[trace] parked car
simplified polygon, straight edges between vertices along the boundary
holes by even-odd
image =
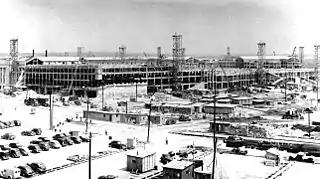
[[[76,144],[80,144],[82,141],[80,137],[78,136],[71,136],[70,139]]]
[[[67,137],[68,136],[64,133],[58,133],[60,134],[56,134],[51,138],[55,139]]]
[[[21,134],[23,136],[35,136],[36,134],[32,131],[22,131]]]
[[[169,155],[171,154],[162,154],[161,159],[160,157],[160,162],[165,165],[166,164],[172,161],[173,161],[173,157],[171,156]]]
[[[9,147],[13,148],[17,148],[22,147],[22,145],[18,143],[11,143],[10,142]]]
[[[16,168],[10,169],[6,168],[8,169],[4,169],[2,172],[1,170],[2,178],[9,179],[15,179],[20,178],[20,169]]]
[[[23,156],[29,156],[29,152],[27,148],[25,147],[20,147],[18,148],[20,152],[22,155]]]
[[[119,149],[126,149],[126,145],[122,143],[119,141],[112,141],[109,143],[109,147]]]
[[[17,168],[21,169],[20,170],[20,176],[25,177],[31,177],[34,173],[34,172],[30,166],[26,165],[27,166],[18,166]]]
[[[45,142],[49,142],[50,140],[46,137],[38,137],[38,140]]]
[[[20,158],[21,154],[22,155],[19,150],[20,149],[11,149],[9,152],[10,157],[15,158]]]
[[[112,175],[107,175],[105,176],[99,176],[98,179],[116,179],[120,177]]]
[[[45,151],[49,151],[50,148],[48,143],[44,142],[41,142],[38,144],[41,150]]]
[[[48,143],[50,147],[50,148],[57,149],[61,148],[61,146],[59,142],[55,140],[51,141],[48,142],[50,143]]]
[[[9,150],[4,150],[6,151],[0,151],[0,159],[3,160],[8,160],[10,156],[9,155]]]
[[[14,125],[17,126],[21,126],[21,121],[17,120],[13,120]]]
[[[11,133],[7,133],[3,135],[2,134],[1,139],[11,140],[13,140],[17,137]]]
[[[83,136],[79,136],[83,143],[84,142],[90,142],[90,139],[87,137]]]
[[[12,148],[8,145],[0,145],[1,150],[10,150]]]
[[[33,140],[29,143],[32,144],[38,144],[42,142],[43,141],[37,140]]]
[[[32,153],[40,153],[41,149],[40,148],[37,144],[32,144],[28,146],[28,148],[31,152]]]
[[[8,127],[14,127],[15,125],[13,122],[9,121],[4,121],[4,124]]]
[[[42,133],[42,132],[41,128],[34,128],[30,131],[32,131],[37,135],[41,135]]]
[[[58,139],[54,139],[54,140],[59,142],[59,144],[63,147],[67,146],[67,144],[64,138],[56,138]]]
[[[46,171],[46,165],[45,167],[44,163],[40,162],[36,162],[32,163],[28,164],[30,163],[26,164],[31,167],[32,170],[36,173],[45,173]]]
[[[182,115],[181,115],[178,120],[181,121],[191,121],[191,117],[190,116]]]
[[[69,137],[65,137],[64,139],[67,145],[73,145],[74,143]]]
[[[8,128],[9,127],[6,122],[2,121],[0,121],[0,123],[5,127],[3,128]]]
[[[7,127],[2,123],[0,123],[0,129],[5,129]]]

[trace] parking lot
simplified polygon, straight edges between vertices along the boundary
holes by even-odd
[[[77,113],[81,116],[85,106],[80,107],[76,106],[62,107],[54,107],[54,124],[56,125],[64,121],[64,124],[57,128],[58,132],[49,131],[49,108],[43,107],[37,107],[34,115],[30,113],[32,107],[23,105],[23,102],[18,102],[15,100],[8,100],[5,112],[0,118],[0,120],[21,120],[22,126],[4,129],[0,129],[0,135],[9,132],[17,136],[16,140],[10,141],[1,139],[0,144],[7,144],[11,142],[18,142],[23,145],[28,146],[29,142],[38,138],[40,136],[21,136],[22,131],[34,128],[42,128],[43,134],[41,135],[50,138],[60,131],[66,133],[70,131],[81,131],[83,136],[85,129],[85,124],[79,120],[69,123],[65,122],[66,117],[74,117]],[[170,151],[176,151],[185,146],[194,144],[198,146],[212,147],[212,138],[176,135],[167,133],[172,130],[183,129],[191,129],[201,126],[203,127],[210,126],[202,121],[192,121],[180,124],[165,126],[152,126],[150,132],[150,144],[145,145],[146,150],[156,151],[158,166],[161,155]],[[89,125],[89,131],[95,134],[92,140],[92,154],[94,155],[100,151],[117,151],[117,149],[112,149],[107,146],[110,141],[109,137],[112,136],[112,140],[119,140],[126,144],[127,138],[136,138],[140,141],[146,141],[147,137],[147,127],[115,123],[96,121]],[[255,154],[254,150],[250,150],[248,155],[244,156],[224,154],[218,155],[218,164],[220,160],[221,172],[230,179],[244,178],[248,177],[263,178],[275,171],[277,167],[269,167],[262,164],[264,152]],[[58,149],[52,149],[28,156],[23,156],[19,158],[11,158],[8,160],[0,162],[0,170],[8,169],[31,162],[43,162],[47,167],[47,169],[53,168],[72,163],[72,161],[67,160],[68,157],[76,155],[88,155],[89,146],[88,143],[80,143]],[[92,161],[92,178],[97,178],[102,175],[117,175],[121,178],[130,178],[131,174],[126,171],[126,153],[135,151],[127,151],[115,154],[99,159]],[[80,179],[88,178],[88,163],[83,163],[72,167],[35,177],[36,178],[56,178],[69,176]],[[168,139],[168,145],[164,144],[166,139]],[[104,135],[106,129],[109,136]],[[252,166],[255,166],[255,171],[252,170]],[[259,157],[249,155],[261,155]]]

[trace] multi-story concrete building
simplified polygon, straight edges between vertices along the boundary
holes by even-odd
[[[9,86],[9,74],[10,70],[9,69],[10,57],[4,57],[0,58],[0,89],[4,89],[5,86]],[[18,69],[17,73],[19,74],[23,71],[25,67],[25,63],[27,59],[32,58],[30,57],[19,57],[17,65],[18,63],[17,71]]]
[[[171,57],[160,61],[156,58],[122,58],[90,57],[86,58],[70,57],[33,57],[25,60],[25,84],[28,88],[45,93],[49,91],[57,91],[65,89],[71,89],[80,95],[86,86],[91,96],[95,96],[100,86],[104,85],[121,84],[134,84],[138,82],[146,82],[148,86],[148,92],[157,91],[167,89],[172,87],[173,75],[172,67],[173,61]],[[255,72],[258,61],[258,57],[241,57],[241,56],[221,60],[188,58],[182,63],[178,76],[181,82],[181,89],[185,90],[202,82],[205,88],[212,89],[216,80],[218,89],[225,89],[236,86],[248,86],[256,82]],[[272,56],[266,58],[264,65],[266,73],[267,83],[280,82],[286,77],[300,77],[309,80],[313,75],[314,69],[303,69],[297,59],[283,56]]]

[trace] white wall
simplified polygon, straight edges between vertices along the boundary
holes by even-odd
[[[134,84],[122,84],[120,85],[110,85],[104,86],[104,97],[105,99],[112,98],[131,97],[135,97],[136,93],[136,85]],[[138,95],[146,95],[147,93],[147,83],[138,83],[137,87]],[[100,97],[101,99],[102,93],[102,88],[100,88],[100,89],[98,92],[98,97]]]

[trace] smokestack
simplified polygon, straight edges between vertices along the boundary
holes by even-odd
[[[304,47],[299,47],[299,59],[300,63],[303,63],[304,57]]]
[[[227,56],[230,56],[230,47],[228,45],[227,50]]]
[[[161,47],[157,47],[157,56],[160,60],[161,58]]]
[[[34,48],[32,51],[32,57],[34,57]]]
[[[47,57],[47,50],[45,50],[45,57]]]

